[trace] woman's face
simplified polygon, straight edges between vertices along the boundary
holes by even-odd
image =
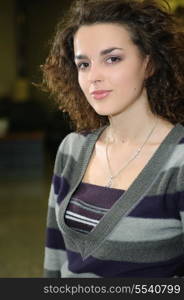
[[[147,95],[143,83],[146,76],[146,66],[148,61],[148,57],[143,58],[137,46],[131,40],[130,34],[126,28],[119,24],[103,23],[102,24],[86,25],[80,27],[74,37],[74,49],[75,61],[78,71],[78,82],[87,100],[94,109],[99,115],[105,115],[109,116],[116,115],[132,107],[136,101],[139,101],[147,99]]]

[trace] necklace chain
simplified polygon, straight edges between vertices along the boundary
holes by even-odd
[[[130,158],[114,175],[112,175],[110,164],[110,162],[108,154],[108,150],[109,142],[106,143],[106,155],[107,163],[110,175],[110,177],[106,186],[106,187],[110,188],[112,185],[113,178],[114,180],[121,172],[121,171],[129,165],[129,163],[137,157],[148,140],[156,127],[157,123],[157,121],[151,130],[143,143]]]

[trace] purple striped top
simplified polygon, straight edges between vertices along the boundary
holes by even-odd
[[[109,210],[113,205],[120,197],[123,194],[124,190],[112,188],[109,188],[89,183],[81,182],[71,198],[65,214],[65,221],[68,226],[75,230],[85,233],[92,231],[94,227],[98,224],[100,220]]]

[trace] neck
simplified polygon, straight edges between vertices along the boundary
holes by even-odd
[[[109,140],[109,142],[113,142],[117,144],[120,143],[134,144],[138,144],[142,143],[145,139],[145,138],[152,129],[159,121],[159,117],[154,115],[151,113],[144,113],[142,112],[140,116],[138,112],[136,116],[132,117],[129,115],[124,114],[120,116],[110,116],[109,119],[110,124],[109,129],[107,136]]]

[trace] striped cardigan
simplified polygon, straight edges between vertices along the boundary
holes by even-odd
[[[105,127],[100,128],[87,134],[72,132],[65,137],[60,146],[57,153],[50,193],[48,210],[46,243],[44,265],[44,277],[51,277],[126,277],[179,277],[184,275],[184,127],[178,122],[165,138],[144,168],[124,194],[120,197],[92,231],[86,234],[73,230],[66,224],[64,217],[70,198],[82,180],[96,141]]]

